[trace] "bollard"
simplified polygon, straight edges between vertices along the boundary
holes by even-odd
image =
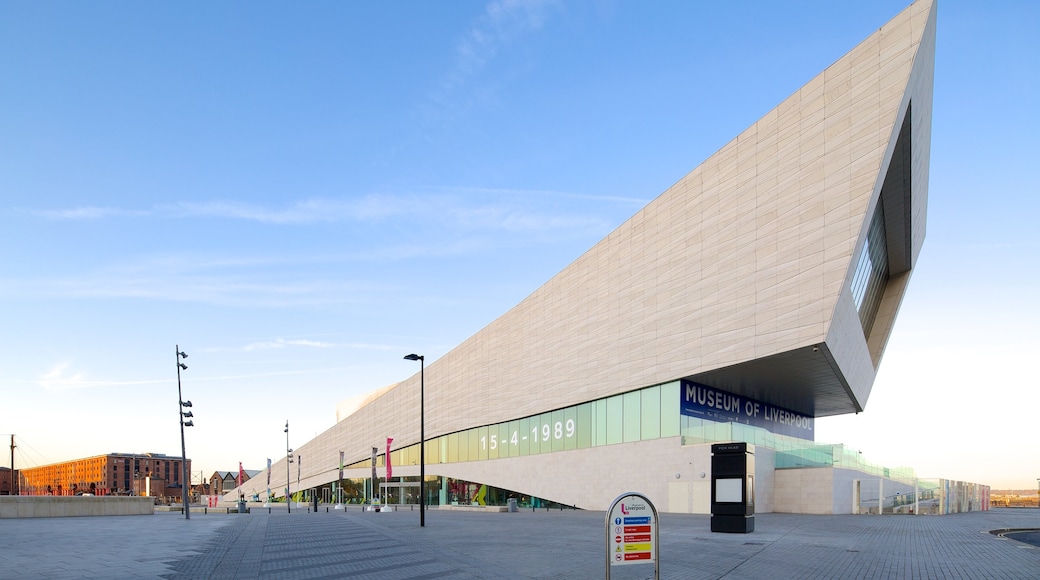
[[[269,506],[269,514],[271,514],[271,509]]]
[[[208,514],[208,506],[206,507],[204,507],[204,515]]]

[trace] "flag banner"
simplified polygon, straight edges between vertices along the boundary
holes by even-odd
[[[240,462],[239,465],[239,469],[238,480],[237,484],[240,488],[243,483],[244,475],[242,462]]]
[[[386,477],[388,481],[392,477],[392,473],[391,456],[390,449],[393,438],[388,437],[386,444],[386,452],[385,456],[386,464]]]
[[[343,472],[344,468],[344,452],[340,450],[339,472],[339,480],[342,480],[344,476]]]
[[[272,461],[269,457],[267,460],[267,483],[268,487],[270,486]]]

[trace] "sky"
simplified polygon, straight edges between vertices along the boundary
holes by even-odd
[[[194,474],[261,466],[286,452],[284,423],[290,424],[290,446],[299,446],[334,425],[336,402],[406,379],[419,369],[402,356],[416,351],[432,362],[511,308],[755,121],[903,9],[906,0],[766,2],[461,0],[437,2],[0,2],[0,437],[15,435],[17,468],[116,452],[181,454],[177,406],[176,347],[188,353],[180,385],[195,414],[185,439]],[[945,0],[939,2],[927,237],[864,413],[817,420],[817,442],[843,442],[883,466],[913,466],[919,475],[980,482],[1000,488],[1035,489],[1040,469],[1036,420],[1040,394],[1032,357],[1040,351],[1040,239],[1037,167],[1040,93],[1040,3]]]

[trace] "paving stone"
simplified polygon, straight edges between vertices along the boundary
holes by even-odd
[[[599,578],[605,576],[604,513],[581,511],[461,512],[428,510],[423,529],[415,510],[388,513],[279,511],[196,516],[186,521],[178,514],[84,518],[0,519],[0,578],[160,578],[169,580],[202,578],[369,579],[552,579]],[[662,514],[660,525],[661,577],[681,579],[836,578],[970,578],[1040,579],[1040,547],[988,533],[992,530],[1040,528],[1040,510],[996,509],[991,511],[943,516],[821,516],[769,514],[757,515],[754,534],[711,533],[709,516]],[[610,578],[617,580],[653,577],[652,564],[613,567]]]

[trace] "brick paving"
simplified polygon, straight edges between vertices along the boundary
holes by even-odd
[[[604,577],[604,516],[603,512],[526,510],[514,514],[428,510],[425,529],[418,526],[418,512],[363,513],[357,508],[325,512],[323,506],[318,513],[257,510],[250,514],[194,514],[190,521],[175,513],[140,516],[0,520],[0,578],[275,578],[298,579],[337,578],[382,579],[579,579]],[[827,578],[961,578],[1040,579],[1040,547],[988,533],[992,530],[1040,528],[1040,510],[997,509],[987,512],[941,516],[822,516],[763,514],[757,516],[754,534],[711,534],[708,516],[662,514],[660,527],[661,577],[678,579]],[[653,565],[644,564],[612,568],[611,579],[652,578]]]

